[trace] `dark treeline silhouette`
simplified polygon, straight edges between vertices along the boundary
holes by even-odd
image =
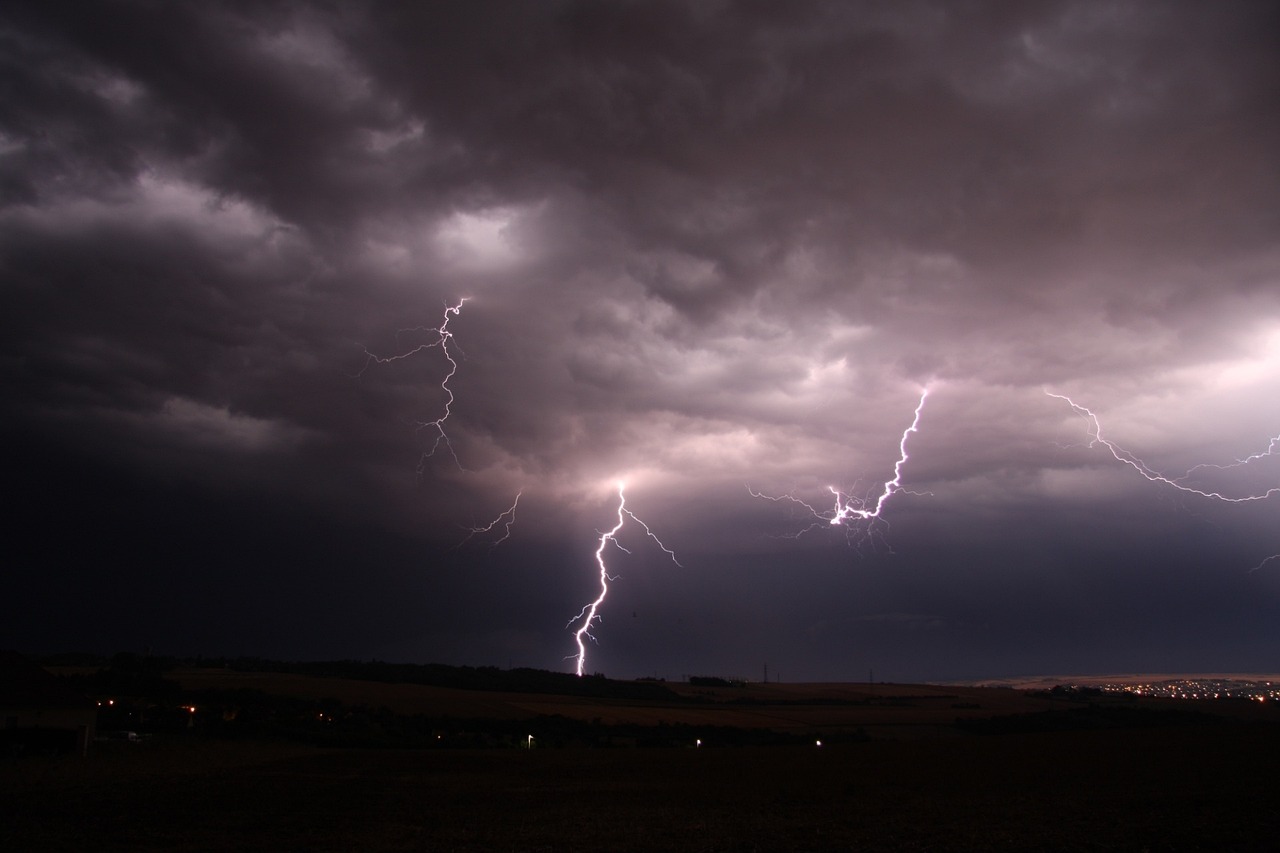
[[[236,671],[286,673],[389,683],[401,683],[474,690],[579,696],[602,698],[679,701],[680,697],[658,681],[612,681],[600,674],[585,676],[528,668],[501,669],[493,666],[472,667],[437,664],[412,664],[347,660],[316,662],[282,662],[253,658],[204,659],[187,665],[221,667]]]
[[[462,718],[446,714],[408,714],[327,698],[315,699],[275,694],[254,688],[186,689],[167,675],[177,668],[217,668],[243,672],[296,674],[386,683],[406,683],[474,690],[684,703],[696,701],[681,697],[659,682],[616,682],[599,675],[585,677],[530,669],[393,664],[376,661],[282,662],[253,658],[176,658],[122,653],[109,658],[67,654],[41,660],[47,666],[81,666],[87,671],[60,676],[65,685],[99,701],[99,732],[138,732],[141,736],[184,733],[190,737],[280,739],[333,747],[408,748],[687,747],[761,746],[812,743],[812,736],[763,729],[661,722],[655,725],[577,720],[558,715],[537,715],[524,719]],[[867,736],[859,730],[824,736],[831,742],[864,740]]]
[[[689,685],[707,687],[740,687],[746,684],[741,680],[729,679],[717,676],[708,676],[690,675],[687,679]]]
[[[98,703],[98,732],[179,733],[192,737],[281,739],[329,746],[405,748],[491,747],[524,748],[575,746],[618,747],[745,746],[848,742],[868,739],[861,727],[832,726],[830,731],[806,730],[805,735],[763,728],[674,723],[644,724],[578,719],[546,714],[514,719],[458,717],[442,702],[439,713],[403,713],[351,700],[361,692],[335,683],[333,692],[349,698],[308,698],[249,687],[188,689],[171,676],[179,669],[210,668],[250,673],[298,674],[312,677],[528,694],[552,694],[671,708],[752,706],[831,705],[901,707],[906,714],[922,700],[908,696],[869,696],[856,698],[727,696],[714,690],[728,680],[706,677],[689,684],[709,688],[715,696],[679,695],[659,681],[614,681],[599,675],[585,677],[530,669],[401,664],[371,661],[283,662],[254,658],[176,658],[123,653],[107,659],[75,654],[42,659],[45,665],[77,668],[60,677],[65,686]],[[1139,702],[1135,696],[1063,688],[1035,694],[1057,706],[1048,710],[985,717],[956,717],[953,730],[970,735],[994,735],[1087,730],[1192,727],[1223,721],[1212,712]],[[959,695],[939,694],[929,701],[952,700],[951,708],[972,709],[980,705],[958,701]]]
[[[454,666],[442,664],[391,663],[377,660],[280,661],[254,657],[205,657],[183,658],[168,656],[141,655],[125,652],[109,657],[79,653],[65,653],[40,657],[39,662],[46,666],[94,667],[109,673],[107,677],[119,683],[159,678],[177,668],[212,668],[243,672],[291,674],[387,683],[399,683],[476,690],[624,699],[681,701],[682,697],[670,690],[660,681],[645,679],[638,681],[611,680],[600,674],[586,676],[528,668],[503,669],[492,666]]]

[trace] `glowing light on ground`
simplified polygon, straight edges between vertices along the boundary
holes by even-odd
[[[617,518],[615,525],[609,530],[601,533],[595,553],[595,560],[599,571],[600,591],[596,598],[583,607],[581,611],[567,623],[566,628],[580,622],[574,634],[578,654],[570,656],[576,658],[576,674],[582,676],[585,671],[587,638],[596,641],[591,632],[592,624],[598,621],[599,610],[609,592],[609,582],[615,579],[609,574],[605,558],[605,551],[611,544],[626,553],[631,553],[617,542],[617,536],[629,519],[638,524],[645,532],[677,566],[681,565],[675,554],[663,544],[647,525],[626,507],[625,496],[625,482],[619,482],[617,490],[618,495]]]

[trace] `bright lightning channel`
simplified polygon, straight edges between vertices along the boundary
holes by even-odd
[[[909,458],[907,447],[910,435],[918,432],[923,409],[929,392],[927,388],[922,390],[912,421],[902,434],[899,443],[899,456],[894,465],[893,477],[885,482],[882,491],[874,501],[862,499],[842,491],[833,486],[828,486],[828,491],[833,495],[834,503],[829,514],[792,495],[769,495],[758,492],[748,487],[748,491],[752,496],[777,502],[786,501],[800,505],[810,512],[818,521],[796,534],[795,538],[824,524],[832,526],[848,526],[858,522],[879,519],[886,505],[893,495],[901,491],[908,491],[902,486],[903,469]]]
[[[1225,470],[1241,467],[1257,460],[1275,455],[1280,448],[1280,435],[1271,438],[1266,450],[1237,460],[1230,465],[1201,464],[1194,466],[1181,476],[1169,477],[1150,468],[1143,460],[1103,436],[1100,421],[1093,411],[1067,396],[1044,389],[1046,395],[1066,402],[1075,412],[1089,421],[1090,448],[1101,444],[1118,461],[1132,468],[1148,481],[1163,484],[1183,492],[1214,500],[1230,503],[1245,503],[1266,500],[1280,493],[1280,487],[1273,487],[1264,491],[1233,496],[1190,486],[1185,483],[1195,471],[1211,468]],[[1280,553],[1265,558],[1248,571],[1255,572],[1271,561],[1280,559]]]
[[[449,385],[458,368],[457,362],[450,350],[453,334],[448,328],[450,320],[458,315],[468,298],[463,297],[453,306],[446,305],[443,320],[439,327],[418,327],[400,330],[397,335],[409,332],[432,333],[436,337],[404,352],[389,356],[379,356],[365,349],[366,363],[356,376],[361,376],[372,364],[385,364],[409,358],[425,350],[439,347],[449,366],[439,385],[446,397],[442,415],[434,420],[418,422],[416,426],[419,431],[426,430],[436,433],[429,450],[423,452],[417,469],[419,476],[423,473],[427,462],[438,450],[441,444],[445,446],[461,470],[462,466],[450,442],[444,425],[450,416],[455,397]]]
[[[425,350],[439,347],[449,366],[438,387],[446,396],[442,414],[434,420],[418,422],[416,426],[419,431],[426,429],[434,431],[435,437],[430,448],[423,453],[417,467],[418,476],[423,476],[427,462],[438,450],[441,444],[446,447],[460,470],[464,470],[445,430],[445,423],[451,415],[455,397],[449,384],[458,369],[458,363],[450,349],[454,336],[448,327],[451,319],[459,315],[469,297],[461,297],[455,305],[446,305],[440,327],[420,327],[398,330],[397,336],[411,332],[434,334],[434,339],[428,340],[406,351],[389,356],[379,356],[365,348],[366,362],[354,377],[358,378],[374,364],[385,364],[409,358]],[[504,534],[490,545],[495,546],[509,538],[517,507],[521,494],[517,493],[512,505],[497,516],[487,525],[469,528],[469,533],[460,546],[476,535],[491,532],[501,524]]]
[[[468,528],[468,536],[459,544],[459,548],[474,536],[492,532],[501,524],[503,532],[500,537],[490,543],[490,547],[496,547],[511,536],[511,527],[514,523],[516,510],[522,492],[518,492],[511,506],[502,512],[486,525]]]
[[[595,560],[599,571],[600,591],[596,598],[585,606],[576,616],[569,620],[566,628],[582,620],[573,637],[577,646],[576,663],[576,674],[581,677],[585,672],[586,654],[586,639],[596,640],[590,632],[593,622],[598,621],[598,611],[607,595],[610,581],[615,579],[608,571],[605,559],[605,550],[611,544],[626,553],[631,553],[616,540],[617,536],[624,526],[628,518],[640,525],[648,537],[654,540],[662,551],[668,555],[677,566],[681,565],[675,554],[663,544],[647,525],[626,507],[625,496],[625,482],[618,481],[618,494],[617,521],[611,529],[601,533],[595,553]]]
[[[1048,396],[1065,401],[1078,414],[1089,420],[1090,447],[1103,445],[1116,460],[1132,468],[1149,481],[1161,483],[1181,491],[1216,500],[1233,503],[1242,503],[1265,500],[1280,493],[1280,487],[1273,487],[1263,492],[1236,496],[1229,496],[1217,491],[1207,491],[1190,486],[1184,482],[1192,472],[1201,468],[1212,467],[1223,469],[1238,467],[1252,461],[1273,455],[1280,440],[1280,436],[1271,439],[1269,448],[1264,452],[1252,455],[1231,465],[1223,466],[1198,465],[1179,477],[1171,478],[1152,470],[1138,457],[1103,436],[1099,419],[1092,410],[1077,403],[1068,396],[1054,393],[1047,390],[1043,392]]]

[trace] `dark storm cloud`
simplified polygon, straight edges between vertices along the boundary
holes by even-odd
[[[558,629],[594,592],[591,553],[621,476],[637,511],[684,555],[685,570],[632,557],[611,622],[601,629],[600,668],[638,673],[736,667],[766,655],[799,678],[861,672],[865,659],[894,660],[902,678],[1027,669],[1144,667],[1115,646],[1219,649],[1186,660],[1255,668],[1275,634],[1273,573],[1243,571],[1276,550],[1274,506],[1215,503],[1148,482],[1089,442],[1088,423],[1042,389],[1070,393],[1102,416],[1107,435],[1172,474],[1264,451],[1280,420],[1275,388],[1280,361],[1280,67],[1275,9],[1256,3],[711,3],[223,4],[116,2],[81,5],[13,4],[0,17],[0,363],[14,490],[40,490],[27,526],[62,531],[22,544],[32,596],[102,578],[85,530],[122,555],[182,506],[218,522],[190,528],[191,550],[140,548],[131,571],[136,582],[187,562],[208,576],[261,577],[260,596],[168,580],[164,593],[211,626],[192,647],[378,654],[556,665],[570,645]],[[828,524],[802,536],[797,506],[753,499],[744,486],[829,507],[828,484],[873,498],[892,469],[922,387],[931,391],[889,521],[854,548]],[[426,342],[464,295],[449,328],[458,364],[447,431],[454,451],[422,459],[445,403],[446,353],[436,346],[399,362],[368,363]],[[93,608],[54,629],[16,620],[6,644],[59,647]],[[522,494],[512,538],[490,551],[485,535],[455,546]],[[1243,494],[1276,481],[1269,457],[1216,475]],[[128,498],[109,526],[87,520],[115,483]],[[177,647],[162,604],[138,618]],[[54,464],[68,493],[85,492],[63,508],[42,473]],[[1152,589],[1176,620],[1142,616]],[[291,612],[287,643],[267,615]],[[1190,635],[1191,601],[1211,602]]]

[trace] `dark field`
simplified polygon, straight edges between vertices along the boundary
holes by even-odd
[[[1275,791],[1280,735],[1275,725],[1228,724],[873,741],[838,746],[674,749],[328,750],[299,746],[155,737],[141,744],[97,743],[89,759],[34,758],[0,764],[0,851],[157,851],[253,850],[384,851],[1117,850],[1274,850],[1280,824]]]

